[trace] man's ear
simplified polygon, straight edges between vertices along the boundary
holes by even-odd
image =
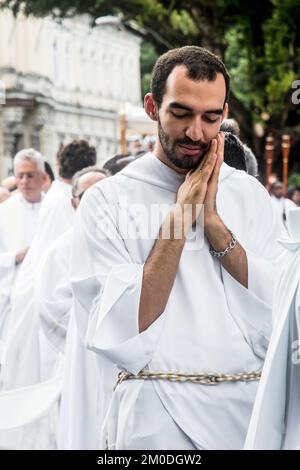
[[[153,121],[157,121],[157,112],[154,100],[153,99],[152,93],[147,93],[144,98],[144,107],[147,114]]]

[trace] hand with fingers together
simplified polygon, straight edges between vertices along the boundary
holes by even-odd
[[[218,180],[221,166],[223,161],[224,147],[224,134],[220,133],[216,138],[212,140],[210,148],[200,165],[195,170],[191,170],[186,176],[185,180],[178,190],[176,203],[180,205],[184,213],[188,210],[192,209],[192,216],[190,220],[191,224],[195,223],[199,215],[201,207],[204,203],[204,221],[210,222],[217,217],[216,204],[216,196],[218,185]]]
[[[209,180],[207,185],[207,189],[206,194],[204,201],[204,228],[214,224],[220,220],[217,212],[216,201],[216,197],[218,189],[218,185],[221,165],[224,161],[224,139],[225,141],[224,133],[219,133],[216,139],[215,164]]]

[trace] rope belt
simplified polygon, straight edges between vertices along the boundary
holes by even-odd
[[[261,380],[261,371],[244,372],[233,374],[212,373],[196,374],[183,374],[166,372],[168,373],[155,373],[142,370],[136,375],[130,373],[126,371],[121,371],[118,375],[118,379],[114,389],[123,382],[127,380],[167,380],[173,382],[189,382],[206,385],[216,385],[225,382],[248,382]]]

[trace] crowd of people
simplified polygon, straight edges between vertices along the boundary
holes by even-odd
[[[282,182],[275,182],[271,189],[271,197],[257,178],[258,166],[252,151],[240,139],[237,123],[227,118],[230,77],[221,59],[201,47],[188,46],[170,51],[158,58],[153,70],[151,90],[145,97],[145,109],[150,119],[157,122],[158,138],[149,152],[112,158],[100,169],[95,149],[83,140],[75,140],[57,150],[55,175],[41,154],[36,149],[23,149],[14,156],[14,174],[0,184],[0,449],[185,449],[300,448],[299,373],[295,363],[290,364],[290,343],[299,341],[299,315],[300,189],[295,187],[289,199],[284,198]],[[272,392],[276,398],[276,410],[272,404]]]

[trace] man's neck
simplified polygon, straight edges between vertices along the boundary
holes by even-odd
[[[35,204],[40,203],[42,198],[41,193],[38,195],[34,197],[28,198],[27,198],[22,195],[23,199],[29,204]]]

